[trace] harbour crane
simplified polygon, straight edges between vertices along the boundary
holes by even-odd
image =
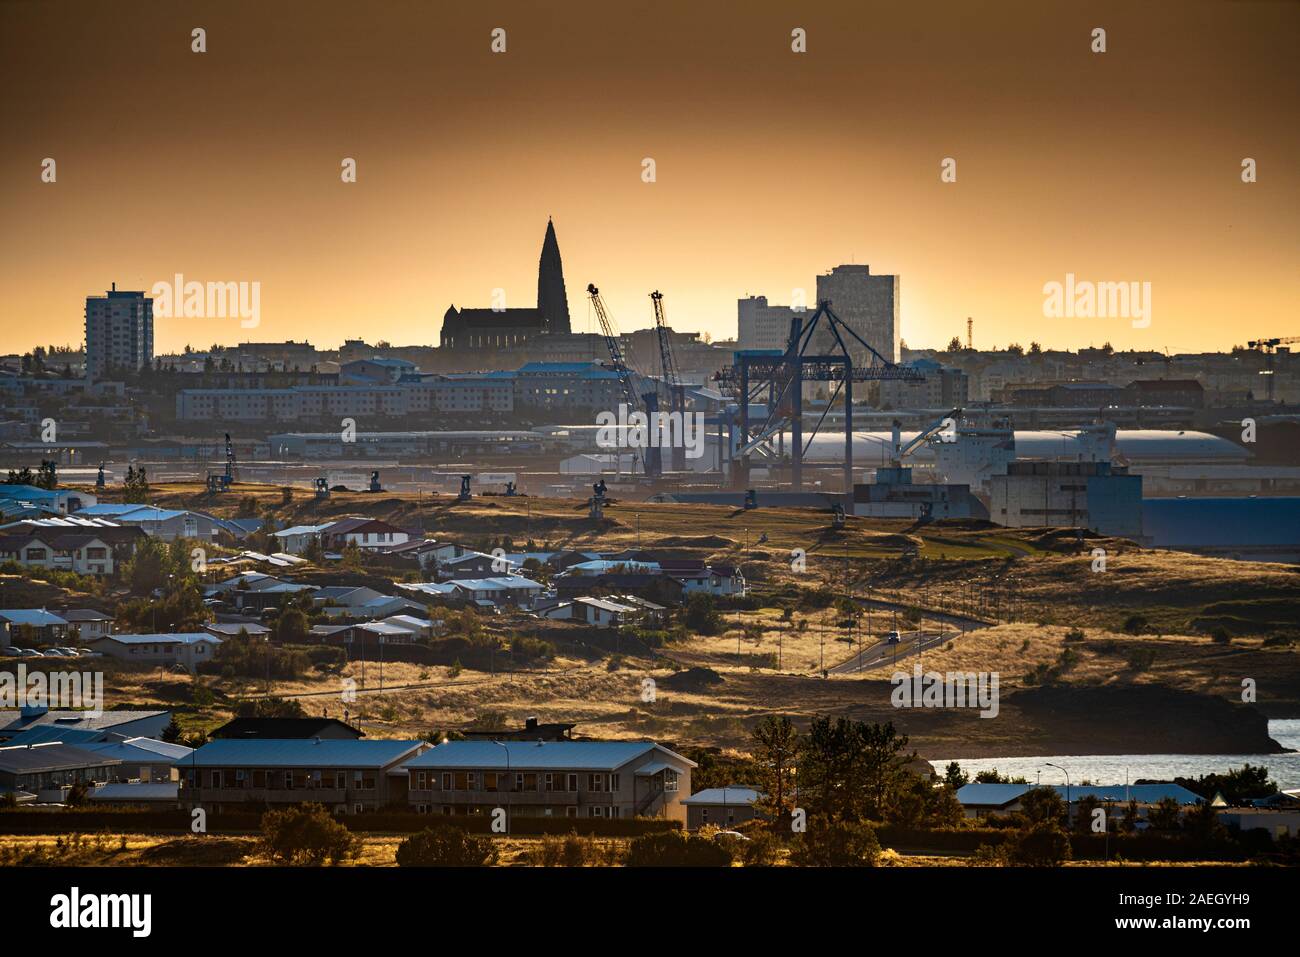
[[[672,348],[670,333],[665,321],[662,293],[657,290],[650,294],[652,304],[655,328],[659,346],[662,379],[668,394],[670,414],[676,413],[684,424],[685,408],[685,389],[680,377]],[[672,449],[671,459],[672,471],[679,472],[685,470],[685,449],[675,444]]]
[[[626,362],[616,329],[609,315],[598,288],[593,284],[589,284],[587,289],[610,356],[610,366],[619,378],[628,413],[643,411],[650,423],[656,422],[658,406],[658,393],[652,390],[639,398],[632,382],[632,372]],[[662,460],[660,448],[652,442],[644,448],[644,469],[647,476],[656,477],[662,474]]]
[[[616,330],[610,318],[598,288],[593,284],[589,284],[587,289],[609,353],[611,369],[619,376],[629,412],[638,408],[639,402],[631,381],[631,372],[626,363]]]

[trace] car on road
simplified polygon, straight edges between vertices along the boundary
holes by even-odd
[[[900,642],[901,636],[898,631],[888,631],[885,636],[885,642],[888,644],[896,644]]]

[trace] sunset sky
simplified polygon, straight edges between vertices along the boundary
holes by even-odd
[[[1224,349],[1258,335],[1300,335],[1300,66],[1300,2],[1011,3],[626,3],[236,2],[17,2],[0,2],[0,352],[82,342],[84,296],[172,279],[261,282],[261,327],[243,330],[237,318],[157,319],[154,350],[293,338],[332,348],[346,338],[435,345],[446,306],[488,306],[498,286],[512,307],[535,304],[537,259],[548,215],[555,217],[575,332],[591,328],[584,287],[595,281],[624,331],[651,324],[649,291],[661,289],[672,326],[734,338],[737,298],[754,293],[781,304],[833,265],[855,261],[902,277],[902,336],[910,346],[942,346],[974,316],[977,348],[1036,340],[1049,347]],[[1069,273],[1086,280],[1151,282],[1153,321],[1044,319],[1042,286]],[[490,53],[491,28],[507,29],[507,53]],[[191,28],[206,28],[208,53],[191,53]],[[340,182],[342,158],[357,159],[358,182]],[[939,181],[943,157],[957,159],[957,183]],[[1258,183],[1241,182],[1242,158],[1258,161]],[[1107,53],[1090,52],[1091,30],[1107,29]],[[807,30],[808,53],[790,52],[793,28]],[[43,158],[57,160],[57,183],[40,182]],[[657,183],[641,182],[642,158],[656,160]]]

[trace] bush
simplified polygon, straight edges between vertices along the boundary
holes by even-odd
[[[1133,635],[1139,635],[1147,633],[1149,629],[1147,618],[1139,614],[1129,615],[1123,625],[1123,630],[1127,633]]]
[[[1211,633],[1211,637],[1214,643],[1219,644],[1230,644],[1233,639],[1225,627],[1220,626],[1213,629]]]
[[[791,862],[798,866],[843,867],[867,867],[874,866],[880,853],[880,846],[874,830],[870,825],[840,822],[830,823],[810,821],[808,830],[795,841],[791,856]]]
[[[751,839],[741,845],[741,859],[746,867],[765,867],[775,865],[778,859],[781,843],[774,835],[766,831],[758,831],[751,834]]]
[[[1075,628],[1067,632],[1064,638],[1065,642],[1074,642],[1083,641],[1087,638],[1085,634],[1081,629]]]
[[[602,847],[593,838],[580,836],[575,831],[563,836],[546,836],[527,853],[529,865],[551,867],[575,867],[592,866],[602,863],[602,858],[610,855],[602,853]]]
[[[1057,823],[1041,822],[1019,832],[1011,842],[1008,851],[1008,859],[1012,864],[1037,867],[1049,867],[1058,866],[1071,858],[1071,846],[1069,836]]]
[[[359,854],[360,843],[345,826],[337,821],[319,804],[306,804],[301,806],[269,811],[262,816],[262,847],[274,861],[281,864],[318,866],[326,861],[335,864]]]
[[[732,863],[731,851],[725,844],[697,835],[688,835],[678,831],[644,835],[635,839],[631,843],[627,862],[628,866],[703,866],[726,867]]]
[[[400,866],[482,867],[496,864],[499,856],[498,850],[490,837],[469,834],[460,828],[443,824],[423,831],[406,839],[400,844],[396,853],[396,863]]]

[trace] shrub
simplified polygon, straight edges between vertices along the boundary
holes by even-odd
[[[1147,633],[1149,629],[1147,618],[1139,614],[1129,615],[1123,625],[1123,629],[1126,633],[1134,635],[1139,635]]]
[[[841,822],[827,823],[811,820],[808,831],[795,840],[790,861],[799,866],[840,867],[867,867],[874,866],[880,854],[880,846],[873,829],[870,825]]]
[[[495,865],[498,861],[499,853],[491,838],[479,835],[472,835],[460,828],[443,824],[423,831],[406,839],[400,844],[396,853],[396,863],[401,867],[420,866],[441,866],[478,867]]]
[[[765,867],[775,865],[778,859],[781,843],[774,835],[766,831],[756,831],[751,834],[751,838],[748,842],[744,842],[741,847],[741,859],[746,867]]]
[[[1064,639],[1067,642],[1076,642],[1086,640],[1086,635],[1081,629],[1075,628],[1067,632]]]
[[[1226,628],[1220,626],[1213,629],[1211,633],[1211,637],[1214,643],[1219,644],[1230,644],[1232,639],[1231,635]]]
[[[1008,853],[1010,863],[1023,866],[1046,867],[1058,866],[1071,858],[1071,848],[1069,836],[1058,824],[1044,821],[1034,825],[1019,832],[1011,841]]]
[[[631,866],[703,866],[728,867],[732,861],[730,849],[724,844],[699,835],[688,835],[678,831],[642,835],[631,842],[627,863]]]
[[[551,867],[580,867],[595,864],[599,859],[599,848],[593,839],[580,836],[575,831],[565,836],[552,835],[545,837],[528,852],[527,859],[531,865]]]
[[[360,843],[345,826],[333,818],[320,804],[307,804],[302,806],[268,811],[262,816],[262,846],[266,853],[277,863],[297,865],[301,864],[317,866],[327,861],[334,864],[359,855]]]

